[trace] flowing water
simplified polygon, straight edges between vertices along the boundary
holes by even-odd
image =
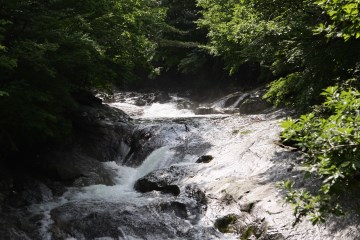
[[[121,109],[140,122],[145,122],[142,126],[155,125],[159,126],[157,133],[162,140],[158,140],[158,148],[149,154],[140,166],[136,168],[119,165],[115,161],[103,163],[107,169],[111,169],[115,174],[115,179],[116,185],[112,186],[100,185],[94,185],[86,187],[71,187],[59,198],[54,201],[34,205],[30,207],[30,212],[35,215],[40,215],[44,217],[39,222],[40,226],[41,238],[46,240],[55,239],[89,239],[90,237],[80,231],[78,232],[65,234],[63,233],[58,236],[54,235],[52,226],[59,220],[54,220],[53,213],[54,209],[62,209],[64,216],[81,220],[81,216],[71,216],[71,212],[76,208],[89,207],[83,211],[96,212],[106,208],[110,205],[113,206],[113,210],[131,208],[136,218],[141,222],[142,215],[154,215],[149,217],[149,221],[160,221],[154,224],[149,223],[150,228],[152,225],[161,228],[164,221],[173,221],[168,223],[171,227],[162,234],[160,229],[160,233],[151,234],[152,229],[145,228],[145,232],[133,225],[133,234],[125,232],[120,225],[118,235],[116,238],[112,232],[109,236],[100,234],[96,239],[178,239],[202,239],[205,235],[209,238],[216,237],[218,233],[203,234],[200,229],[198,233],[191,233],[191,230],[197,228],[192,226],[188,220],[179,220],[183,222],[180,224],[178,219],[171,220],[171,218],[178,218],[171,213],[164,217],[160,211],[155,210],[159,203],[163,204],[175,200],[170,196],[162,196],[158,193],[143,194],[134,190],[134,185],[137,180],[155,170],[167,168],[174,165],[177,166],[192,165],[197,158],[197,155],[186,154],[179,156],[179,151],[175,147],[184,147],[187,149],[198,146],[199,142],[195,135],[199,135],[191,125],[192,130],[189,130],[186,123],[172,123],[172,119],[190,119],[189,125],[193,124],[191,118],[197,117],[191,109],[178,109],[177,102],[183,100],[180,98],[173,97],[173,101],[164,104],[156,103],[142,107],[135,106],[131,100],[125,99],[125,101],[109,104],[113,107]],[[122,142],[122,156],[126,156],[131,148]],[[175,228],[184,228],[179,236],[174,235]],[[155,208],[149,213],[141,212],[143,208]],[[187,139],[192,136],[191,140]]]
[[[31,206],[30,212],[41,217],[39,224],[42,239],[78,239],[124,239],[128,240],[139,239],[159,240],[166,239],[239,239],[241,232],[247,229],[245,225],[262,227],[266,225],[266,239],[336,239],[336,237],[354,234],[352,228],[356,228],[357,224],[350,224],[346,231],[332,234],[335,238],[329,238],[330,229],[316,228],[307,223],[301,224],[294,230],[291,225],[293,220],[291,209],[284,206],[281,194],[275,186],[278,181],[290,177],[297,178],[302,174],[295,170],[288,170],[293,166],[291,162],[294,155],[285,151],[275,144],[280,130],[278,124],[280,112],[250,116],[232,115],[196,115],[189,104],[189,100],[173,96],[171,101],[164,103],[156,103],[140,107],[134,105],[133,99],[125,98],[109,105],[123,110],[136,120],[140,127],[152,133],[149,141],[155,142],[155,148],[138,167],[123,166],[116,160],[102,164],[113,172],[116,184],[112,186],[98,185],[69,188],[65,194],[54,201]],[[166,169],[176,168],[185,169],[185,176],[176,182],[181,193],[177,196],[156,191],[141,193],[134,190],[134,185],[137,180],[159,169],[165,169],[165,174],[171,174]],[[244,218],[244,228],[228,234],[223,234],[213,228],[215,220],[230,213],[236,214]],[[211,154],[215,159],[207,164],[196,164],[196,159],[205,154]],[[206,195],[206,205],[192,194],[199,191]],[[127,156],[131,148],[123,142],[121,157]],[[223,107],[226,99],[221,99],[212,106]],[[233,104],[233,108],[245,97],[240,95]]]

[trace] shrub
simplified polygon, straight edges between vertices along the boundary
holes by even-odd
[[[296,222],[300,220],[303,216],[310,216],[313,223],[324,222],[330,213],[341,214],[341,208],[339,204],[339,200],[342,195],[349,192],[355,194],[359,182],[360,156],[360,92],[352,88],[349,88],[344,90],[338,87],[329,87],[322,94],[326,99],[324,103],[318,108],[309,114],[303,115],[298,120],[288,119],[281,124],[283,128],[282,137],[285,142],[292,143],[303,151],[306,156],[305,162],[308,176],[312,175],[320,180],[320,185],[315,193],[307,190],[294,190],[292,181],[285,181],[282,185],[288,192],[286,201],[294,205],[295,209]]]

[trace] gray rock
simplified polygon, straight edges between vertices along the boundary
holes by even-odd
[[[241,103],[239,107],[241,115],[242,114],[257,114],[261,113],[272,106],[271,104],[264,100],[259,97],[252,97],[245,100],[245,101]]]
[[[197,159],[196,163],[208,163],[212,161],[213,160],[213,156],[209,155],[204,155],[202,156],[198,159]]]
[[[135,103],[136,106],[145,106],[147,104],[145,100],[139,98],[139,99],[136,100]]]
[[[142,192],[159,191],[165,193],[170,193],[174,195],[180,195],[180,189],[178,185],[179,181],[184,178],[187,174],[189,170],[184,167],[173,166],[166,169],[162,169],[154,171],[144,177],[140,179],[136,182],[134,187],[137,191]]]
[[[135,183],[135,188],[137,191],[145,193],[146,192],[155,191],[159,191],[164,193],[168,193],[172,194],[176,196],[180,194],[180,190],[179,186],[175,185],[171,185],[164,182],[154,182],[147,178],[148,179],[142,179],[138,180],[136,184]]]

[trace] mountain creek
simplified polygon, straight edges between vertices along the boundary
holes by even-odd
[[[145,239],[153,240],[178,239],[277,239],[360,239],[359,218],[355,213],[340,218],[332,217],[325,225],[313,226],[307,219],[294,226],[293,210],[284,201],[285,194],[276,184],[287,179],[297,180],[297,187],[311,186],[314,182],[304,180],[304,173],[301,164],[303,156],[280,143],[281,121],[291,112],[270,106],[261,99],[262,89],[246,93],[238,92],[210,101],[199,103],[184,96],[149,93],[119,92],[109,96],[98,94],[104,103],[83,101],[75,126],[77,130],[72,144],[49,150],[39,157],[39,167],[50,176],[46,178],[37,178],[24,174],[20,185],[11,177],[5,178],[14,188],[8,189],[9,193],[0,195],[0,200],[6,201],[0,217],[0,239],[34,239],[47,240],[58,239],[77,240],[94,239],[101,240],[122,239],[126,240]]]

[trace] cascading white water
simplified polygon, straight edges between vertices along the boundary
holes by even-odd
[[[185,101],[185,99],[172,95],[170,101],[165,103],[154,103],[150,105],[144,106],[136,106],[134,101],[125,99],[121,102],[108,103],[108,105],[112,107],[117,108],[122,110],[132,117],[143,119],[165,118],[188,117],[192,117],[196,115],[192,110],[188,109],[180,109],[177,103],[180,102]]]
[[[195,116],[194,112],[190,110],[186,109],[178,109],[176,103],[170,103],[172,102],[168,103],[164,103],[164,104],[159,103],[155,103],[150,106],[146,107],[143,114],[140,118],[166,118],[185,117],[190,117]]]
[[[95,201],[118,202],[128,202],[140,204],[145,200],[141,198],[141,194],[135,191],[133,187],[136,181],[140,178],[157,169],[168,167],[171,163],[175,152],[167,146],[155,150],[145,159],[142,165],[137,168],[133,168],[124,166],[121,166],[114,162],[109,162],[103,163],[109,168],[113,169],[117,174],[115,180],[117,184],[113,186],[96,185],[80,188],[70,188],[62,197],[51,202],[33,205],[30,210],[35,214],[43,214],[44,217],[41,222],[42,239],[51,240],[52,237],[48,230],[52,222],[50,212],[54,209],[68,203],[77,202]],[[149,198],[145,201],[148,202]]]
[[[133,189],[135,182],[140,178],[157,169],[160,169],[169,166],[171,163],[172,158],[175,153],[169,147],[165,146],[155,150],[145,159],[142,165],[137,168],[132,168],[130,167],[117,165],[115,162],[110,162],[104,163],[109,167],[113,169],[117,174],[116,179],[117,184],[113,186],[97,185],[88,186],[81,189],[76,188],[69,192],[64,195],[71,201],[92,199],[90,200],[105,200],[109,202],[114,202],[127,201],[131,199],[139,196],[140,194]]]

